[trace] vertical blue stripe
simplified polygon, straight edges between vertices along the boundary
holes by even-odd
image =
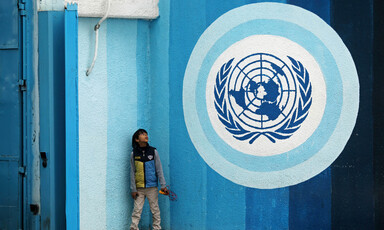
[[[248,188],[246,190],[246,230],[259,229],[289,229],[289,189],[285,188],[269,190],[264,190]],[[274,2],[285,3],[287,2],[284,0],[268,1],[262,0],[250,0],[246,3]]]
[[[372,87],[373,83],[372,60],[374,31],[373,30],[373,0],[364,1],[331,0],[332,14],[332,26],[342,39],[345,44],[348,48],[353,58],[358,72],[360,88],[360,99],[358,116],[354,130],[347,144],[337,160],[332,165],[332,229],[374,229],[374,222],[375,216],[374,209],[373,152],[373,127],[372,110],[374,106],[372,103]]]
[[[327,168],[324,172],[309,180],[295,186],[290,187],[289,194],[290,203],[289,212],[289,225],[290,229],[311,229],[315,228],[320,229],[331,229],[331,169]],[[288,3],[299,6],[316,14],[329,24],[330,22],[330,0],[311,1],[299,0],[289,0]]]
[[[289,197],[290,201],[289,214],[290,212],[289,221],[289,225],[290,229],[331,229],[331,170],[329,166],[325,171],[311,179],[295,186],[290,187],[290,193]],[[288,3],[299,6],[316,14],[329,24],[330,22],[330,0],[311,1],[299,0],[289,0]]]
[[[107,168],[106,191],[107,195],[106,200],[106,219],[107,229],[121,229],[128,228],[130,221],[130,215],[133,208],[133,202],[130,195],[129,172],[129,158],[131,151],[131,137],[137,126],[137,78],[142,76],[137,76],[136,71],[137,70],[136,63],[137,41],[141,41],[137,37],[137,20],[115,19],[110,18],[103,23],[107,23],[107,41],[106,43],[107,49],[108,95],[107,142]]]
[[[270,230],[277,229],[281,230],[285,229],[289,229],[288,225],[289,209],[289,188],[284,188],[269,190],[263,190],[250,188],[246,188],[246,230],[272,229]]]
[[[86,212],[80,211],[80,229],[88,228],[93,229],[106,225],[106,202],[107,198],[106,193],[107,167],[107,147],[108,104],[107,50],[107,31],[108,25],[105,21],[100,28],[99,32],[98,55],[92,73],[88,76],[85,74],[93,58],[95,44],[95,38],[94,25],[98,22],[98,18],[80,18],[78,23],[79,29],[78,37],[79,59],[78,63],[79,75],[78,79],[79,127],[79,160],[80,169],[79,171],[80,187],[80,210],[87,210]],[[101,210],[95,207],[103,207]]]
[[[149,55],[150,53],[149,41],[150,35],[150,22],[143,20],[137,20],[137,31],[136,64],[137,86],[137,124],[139,128],[149,129],[151,116],[151,110],[150,105],[151,93],[150,89],[151,85],[149,70],[150,71]]]
[[[207,27],[210,25],[218,18],[222,15],[229,11],[233,9],[241,6],[247,4],[247,0],[228,1],[212,0],[207,0],[206,3],[206,23]]]
[[[324,229],[322,230],[331,229],[331,196],[332,192],[331,181],[331,172],[330,168],[326,168],[322,173],[307,181],[297,185],[290,187],[290,229]]]
[[[198,39],[205,29],[205,0],[197,0],[195,1],[171,1],[170,10],[170,34],[169,49],[170,95],[169,99],[170,113],[170,160],[171,182],[174,190],[178,197],[178,201],[171,204],[171,225],[172,229],[181,229],[185,230],[194,229],[205,229],[206,223],[206,204],[207,200],[206,193],[206,168],[207,166],[196,151],[190,139],[185,125],[183,111],[182,100],[183,78],[186,66],[192,51]]]
[[[285,3],[288,1],[286,0],[246,0],[247,5],[248,4],[257,3],[270,2],[281,3]]]
[[[323,20],[329,24],[330,24],[330,20],[331,8],[330,10],[331,4],[331,0],[318,0],[314,1],[302,0],[288,0],[287,3],[301,7],[317,15],[323,19]]]
[[[77,82],[78,74],[78,28],[77,5],[67,5],[67,9],[65,12],[65,88],[66,130],[66,213],[67,229],[72,230],[79,229],[80,225],[79,214],[79,163],[78,159],[79,149],[78,102],[78,80]]]
[[[56,228],[65,224],[65,163],[65,130],[65,110],[57,109],[65,106],[65,83],[64,54],[64,11],[46,11],[39,13],[39,72],[40,79],[39,83],[40,95],[40,119],[45,122],[40,122],[40,151],[46,153],[48,161],[46,167],[40,167],[41,188],[48,188],[40,191],[41,201],[41,219],[47,228]]]
[[[151,84],[149,70],[150,70],[149,55],[150,49],[149,44],[150,33],[149,29],[150,21],[138,20],[137,23],[137,34],[136,61],[137,89],[137,127],[146,129],[149,133],[149,143],[153,145],[151,140],[152,132],[149,128],[151,120],[151,109],[150,105],[151,97]],[[152,219],[148,202],[145,202],[143,210],[139,227],[143,229],[147,229],[151,225]]]
[[[246,229],[245,217],[246,215],[246,207],[245,192],[247,188],[236,184],[223,177],[209,167],[207,167],[207,183],[206,187],[207,201],[207,212],[206,229],[213,230],[213,229],[222,230],[226,229],[230,230],[235,229]]]
[[[160,17],[150,23],[150,58],[151,100],[150,108],[151,116],[151,122],[150,126],[151,136],[151,142],[158,150],[163,169],[164,175],[167,183],[173,190],[173,185],[170,176],[169,168],[170,162],[170,155],[169,151],[170,145],[170,104],[169,67],[169,47],[170,7],[170,1],[159,1],[159,5]],[[171,229],[170,221],[171,217],[170,202],[167,196],[159,196],[159,204],[161,212],[161,226],[165,229]]]
[[[51,141],[56,137],[52,131],[54,127],[53,122],[54,115],[53,110],[53,98],[54,96],[53,91],[54,61],[55,56],[53,52],[53,39],[54,35],[52,31],[53,29],[53,16],[49,11],[39,12],[39,91],[39,113],[41,114],[40,119],[44,121],[40,125],[40,152],[46,152],[47,158],[51,160],[51,155],[54,153],[52,145],[51,147]],[[51,162],[47,168],[40,167],[40,184],[42,187],[49,188],[40,191],[40,196],[46,199],[41,199],[40,205],[45,208],[39,213],[43,222],[48,220],[46,219],[50,217],[50,208],[51,194],[50,192]]]
[[[246,199],[245,192],[246,188],[236,184],[223,177],[209,167],[207,167],[206,191],[207,200],[206,209],[207,207],[206,229],[216,229],[220,230],[229,229],[246,229],[245,217],[246,215]],[[232,1],[210,0],[206,0],[206,25],[207,27],[215,21],[216,19],[230,10],[245,4],[245,1]]]
[[[374,17],[373,20],[373,83],[373,90],[372,94],[373,102],[373,160],[374,186],[374,192],[375,202],[374,206],[375,214],[375,229],[384,229],[384,218],[376,218],[380,216],[384,216],[384,163],[384,142],[384,121],[383,117],[384,111],[384,97],[382,97],[382,90],[384,83],[384,78],[380,77],[384,70],[384,55],[381,54],[384,49],[384,44],[382,40],[384,37],[384,18],[382,14],[384,11],[384,2],[380,0],[373,0],[374,7],[373,12]]]

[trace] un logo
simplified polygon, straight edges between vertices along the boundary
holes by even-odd
[[[185,124],[190,138],[197,152],[208,165],[223,177],[243,186],[264,189],[280,188],[297,184],[317,175],[332,164],[342,151],[352,132],[356,120],[359,104],[359,84],[356,69],[349,51],[334,30],[316,15],[304,9],[287,4],[273,3],[257,3],[243,6],[227,12],[210,25],[201,36],[193,49],[186,68],[183,83],[183,108]]]
[[[214,93],[215,103],[215,107],[218,113],[218,117],[228,132],[232,134],[234,138],[243,141],[248,140],[251,145],[259,136],[264,136],[274,143],[278,140],[286,139],[293,135],[300,127],[301,123],[307,118],[312,101],[312,89],[308,71],[305,68],[300,61],[288,56],[290,63],[286,63],[279,58],[272,54],[266,53],[257,53],[246,56],[233,66],[233,58],[222,65],[217,75]]]

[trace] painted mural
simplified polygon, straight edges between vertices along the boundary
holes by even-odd
[[[167,196],[159,195],[159,202],[163,229],[193,230],[236,229],[372,229],[373,221],[372,180],[368,165],[372,160],[369,125],[363,124],[355,116],[369,117],[368,99],[369,67],[361,60],[369,60],[369,38],[359,43],[363,33],[356,37],[351,31],[368,31],[369,14],[366,4],[355,6],[361,16],[357,22],[342,0],[334,1],[280,0],[276,3],[254,0],[197,0],[191,1],[159,0],[159,18],[151,21],[128,19],[107,19],[100,30],[99,55],[91,76],[86,77],[85,72],[92,58],[94,43],[94,26],[98,19],[79,18],[79,221],[79,229],[129,229],[133,204],[129,188],[129,138],[136,129],[144,128],[150,132],[151,145],[156,146],[160,154],[167,183],[177,195],[177,201],[171,203]],[[148,204],[145,204],[139,229],[151,229],[152,218]]]
[[[167,185],[178,197],[159,195],[162,229],[172,230],[347,229],[384,229],[384,135],[382,87],[383,83],[383,1],[317,0],[112,0],[76,1],[79,5],[62,0],[21,0],[0,2],[0,36],[0,121],[3,134],[0,146],[0,184],[4,184],[0,206],[0,229],[129,229],[133,207],[129,176],[132,133],[140,127],[149,131],[152,146],[156,146],[160,155]],[[140,230],[150,230],[152,224],[150,208],[146,202],[139,225]],[[95,37],[95,26],[100,20],[101,12],[109,15]],[[92,73],[87,76],[86,72],[97,48],[98,53]],[[111,5],[111,12],[103,7]]]
[[[277,3],[258,3],[240,7],[230,11],[221,16],[207,28],[197,42],[189,60],[183,84],[183,107],[188,132],[199,154],[210,167],[227,179],[244,186],[264,189],[278,188],[297,184],[315,176],[327,168],[339,156],[350,136],[356,121],[359,101],[359,85],[356,69],[350,53],[340,38],[330,26],[315,14],[295,6]]]

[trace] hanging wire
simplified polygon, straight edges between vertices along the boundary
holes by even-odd
[[[93,60],[91,65],[88,69],[86,73],[86,76],[89,76],[91,73],[95,63],[97,57],[98,45],[98,32],[101,24],[108,16],[110,8],[110,0],[107,0],[107,9],[105,14],[99,21],[95,26],[94,28],[95,32],[95,50]]]

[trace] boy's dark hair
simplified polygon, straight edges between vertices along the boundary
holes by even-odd
[[[136,139],[140,138],[139,137],[139,135],[144,133],[148,134],[149,133],[145,130],[143,129],[139,129],[133,134],[132,139],[132,146],[134,149],[138,147],[138,142],[137,144]]]

